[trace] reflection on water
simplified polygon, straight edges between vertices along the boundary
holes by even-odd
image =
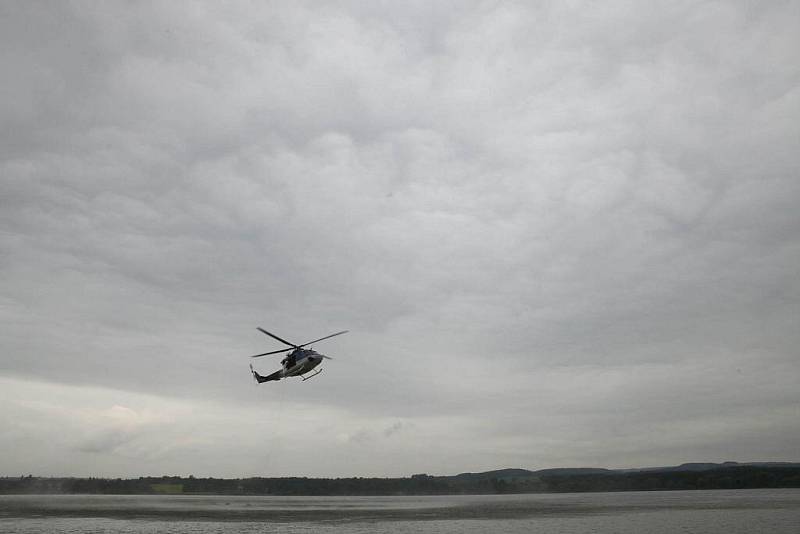
[[[677,532],[732,533],[759,532],[796,533],[800,524],[800,489],[762,490],[513,495],[499,496],[362,497],[129,496],[0,496],[0,532],[42,533],[47,532],[104,532],[117,534],[139,532],[199,533],[231,532],[283,532],[288,533],[341,531],[356,532],[529,532],[533,531],[574,533],[591,532]]]

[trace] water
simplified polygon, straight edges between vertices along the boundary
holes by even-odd
[[[176,534],[348,532],[359,533],[396,533],[429,532],[445,534],[495,532],[520,533],[539,532],[572,534],[585,533],[682,533],[727,534],[764,532],[795,534],[800,531],[800,489],[760,490],[610,493],[405,497],[271,497],[195,496],[98,496],[69,495],[0,496],[0,531],[26,534],[58,532],[65,533],[172,533]]]

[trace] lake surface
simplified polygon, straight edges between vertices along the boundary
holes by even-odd
[[[195,533],[298,533],[323,532],[388,533],[434,532],[443,534],[495,532],[522,533],[537,532],[574,534],[583,533],[768,533],[797,534],[800,530],[800,489],[740,490],[467,496],[381,497],[170,496],[50,495],[0,496],[0,532],[32,533]]]

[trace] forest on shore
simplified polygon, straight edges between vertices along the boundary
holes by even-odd
[[[296,477],[205,478],[177,476],[143,477],[129,479],[36,477],[31,475],[16,477],[0,477],[0,494],[210,494],[233,495],[413,495],[581,492],[783,488],[800,487],[800,464],[779,463],[743,464],[728,462],[723,464],[685,464],[674,467],[616,470],[585,468],[546,469],[537,471],[521,469],[506,469],[477,473],[464,473],[452,476],[436,476],[421,474],[398,478],[318,478]]]

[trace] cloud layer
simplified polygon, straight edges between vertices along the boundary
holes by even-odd
[[[304,4],[28,4],[5,9],[0,21],[2,74],[0,152],[0,371],[14,402],[0,410],[7,423],[40,414],[15,430],[14,453],[1,460],[0,473],[34,469],[49,453],[21,453],[48,431],[62,396],[74,396],[69,461],[47,463],[52,474],[140,474],[172,469],[217,475],[247,474],[249,466],[228,459],[277,438],[270,462],[248,474],[384,475],[558,465],[628,466],[698,460],[792,460],[800,433],[796,318],[800,310],[800,231],[798,11],[793,3],[605,3],[382,5],[346,2],[326,7]],[[316,347],[336,358],[314,382],[250,387],[246,355],[272,349],[275,343],[254,330],[257,324],[299,343],[346,327],[353,331]],[[266,372],[278,363],[264,358],[255,364]],[[49,405],[26,392],[40,387]],[[217,440],[217,425],[230,439]]]

